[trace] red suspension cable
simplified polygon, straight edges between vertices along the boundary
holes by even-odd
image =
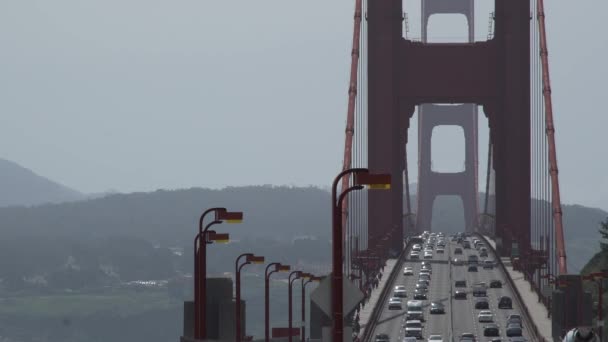
[[[543,0],[537,0],[538,10],[537,14],[540,37],[540,52],[542,68],[543,82],[543,92],[545,107],[545,121],[549,152],[549,164],[551,179],[551,190],[552,196],[553,218],[555,226],[557,254],[560,274],[567,274],[567,270],[565,244],[562,217],[561,203],[559,187],[554,124],[553,120],[551,91],[549,70],[547,45],[545,23],[544,4]]]
[[[350,78],[348,94],[347,121],[345,135],[345,143],[343,163],[343,170],[350,168],[352,161],[352,150],[354,130],[354,121],[355,103],[357,95],[357,82],[359,58],[360,53],[359,48],[361,28],[362,8],[362,0],[355,0],[355,7],[354,22],[353,45],[351,56],[351,63]],[[350,181],[350,175],[346,175],[342,179],[341,189],[347,189]],[[346,227],[347,221],[347,209],[342,209],[342,227]],[[348,208],[348,196],[344,200],[343,208]],[[345,230],[342,231],[344,235]]]

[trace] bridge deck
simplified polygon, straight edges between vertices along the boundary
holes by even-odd
[[[501,258],[505,267],[505,270],[515,285],[523,301],[526,305],[528,311],[541,336],[548,341],[552,341],[551,332],[551,321],[548,317],[548,310],[543,304],[538,301],[538,296],[531,288],[530,283],[525,280],[523,273],[513,269],[509,258]],[[493,248],[495,248],[495,242],[485,235],[485,239],[489,241]]]

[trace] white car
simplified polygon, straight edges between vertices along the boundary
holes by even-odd
[[[439,254],[444,254],[445,251],[443,247],[442,249],[441,247],[439,248],[435,251]]]
[[[479,312],[478,317],[478,322],[485,322],[483,323],[493,322],[493,315],[491,311],[487,310],[483,310]]]
[[[403,275],[414,275],[413,267],[405,267],[403,271]]]
[[[415,244],[412,248],[413,251],[421,251],[421,247],[422,248],[420,244]]]
[[[402,300],[399,298],[395,297],[391,297],[389,300],[388,307],[389,310],[401,310],[402,308]]]
[[[406,288],[406,287],[402,285],[395,286],[393,296],[393,297],[402,298],[403,298],[407,297]]]
[[[424,259],[432,259],[433,257],[433,253],[430,251],[425,251],[424,254]]]
[[[430,342],[443,342],[443,340],[442,335],[434,334],[432,335],[430,335],[427,341]]]
[[[410,253],[410,259],[420,259],[420,253],[418,252],[414,252],[416,251]]]
[[[422,338],[422,334],[423,326],[421,321],[419,320],[407,320],[405,324],[405,336],[408,337],[412,336],[413,337]]]

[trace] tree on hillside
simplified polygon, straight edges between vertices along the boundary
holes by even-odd
[[[608,217],[602,222],[600,222],[600,229],[599,231],[602,237],[602,239],[600,242],[600,244],[602,251],[608,251]]]

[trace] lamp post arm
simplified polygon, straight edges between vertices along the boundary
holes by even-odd
[[[240,275],[240,273],[241,271],[244,266],[251,264],[252,263],[248,261],[244,263],[239,266],[238,271]]]
[[[203,227],[204,217],[205,219],[206,215],[212,212],[215,212],[217,216],[217,212],[220,211],[225,211],[228,209],[221,207],[213,207],[215,208],[210,208],[203,212],[199,219],[199,232],[202,231]]]
[[[370,171],[366,168],[350,168],[352,169],[348,169],[344,170],[337,175],[332,184],[332,192],[334,195],[337,191],[337,187],[339,182],[341,178],[347,174],[351,173],[364,172],[368,172]],[[334,204],[335,202],[335,197],[334,199]]]
[[[244,253],[240,255],[236,258],[235,265],[235,276],[240,270],[239,266],[239,262],[242,257],[253,256],[253,254],[251,253]]]
[[[362,185],[357,185],[350,187],[341,193],[339,197],[338,198],[337,203],[334,203],[338,210],[339,209],[344,198],[351,192],[364,189],[364,186]]]
[[[199,231],[199,234],[203,235],[208,231],[210,227],[217,224],[221,224],[223,222],[220,220],[215,220],[206,225],[202,231]]]

